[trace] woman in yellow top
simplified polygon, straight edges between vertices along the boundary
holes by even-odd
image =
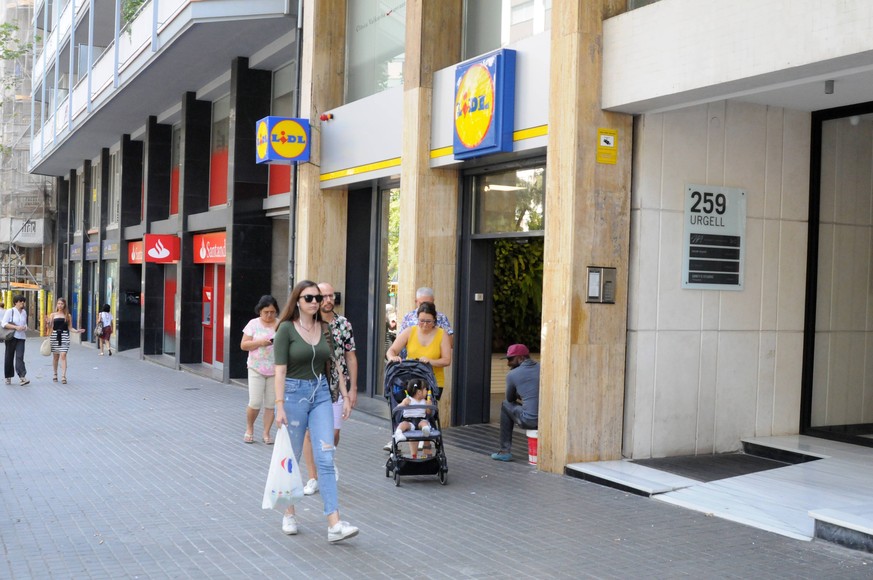
[[[432,302],[423,302],[417,310],[418,326],[409,327],[399,334],[387,352],[386,357],[388,361],[395,362],[401,361],[399,354],[405,346],[407,350],[407,358],[414,359],[430,364],[434,371],[434,376],[438,386],[442,388],[444,384],[444,368],[451,364],[452,352],[448,336],[444,330],[436,326],[437,309]]]

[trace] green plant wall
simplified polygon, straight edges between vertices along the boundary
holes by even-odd
[[[540,237],[519,239],[506,239],[494,240],[493,313],[492,352],[505,352],[508,345],[515,343],[525,343],[532,352],[539,352],[542,314],[542,293],[544,240]]]

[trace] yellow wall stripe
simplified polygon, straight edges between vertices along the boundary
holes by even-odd
[[[341,178],[392,167],[396,167],[400,165],[401,157],[390,159],[341,170],[323,174],[320,177],[320,181],[326,181]]]
[[[399,157],[323,174],[320,177],[320,181],[327,181],[392,167],[396,167],[400,165],[401,158]],[[544,136],[548,134],[548,125],[542,125],[513,132],[513,141],[519,141]],[[453,150],[453,146],[449,146],[431,150],[429,158],[434,159],[446,156],[451,155]]]

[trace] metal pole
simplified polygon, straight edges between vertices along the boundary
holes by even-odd
[[[118,88],[119,53],[120,20],[121,14],[121,0],[115,0],[115,7],[114,32],[114,54],[113,77],[113,88]]]

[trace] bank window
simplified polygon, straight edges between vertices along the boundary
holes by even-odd
[[[551,10],[552,4],[551,0],[465,0],[464,7],[463,58],[468,59],[514,43],[525,38],[539,34],[550,29]]]
[[[298,91],[296,87],[297,75],[297,66],[295,61],[273,72],[273,90],[271,106],[271,112],[272,116],[293,117],[297,109],[297,101]],[[290,192],[291,168],[289,164],[269,164],[269,175],[268,196]]]
[[[100,204],[102,203],[101,194],[102,189],[101,168],[101,164],[99,160],[91,164],[91,188],[89,194],[89,221],[88,226],[89,230],[100,226]]]
[[[351,102],[403,84],[403,65],[405,58],[405,36],[406,2],[399,0],[349,0],[347,5],[346,52],[346,90],[345,103]]]
[[[107,216],[107,224],[116,224],[119,222],[120,210],[121,171],[120,156],[120,151],[110,154],[109,192],[109,196]]]
[[[83,229],[84,204],[85,194],[84,190],[85,182],[83,169],[79,169],[76,174],[75,193],[75,198],[72,224],[71,224],[75,232],[81,234]]]
[[[213,102],[210,170],[209,207],[227,204],[228,180],[228,156],[229,134],[229,116],[230,100],[228,95]]]
[[[474,204],[474,234],[483,234],[540,232],[544,230],[545,167],[539,166],[530,168],[509,170],[498,173],[480,176],[475,179]]]
[[[179,196],[181,163],[181,124],[175,124],[172,129],[171,152],[171,173],[170,196],[170,215],[177,215],[179,211]]]

